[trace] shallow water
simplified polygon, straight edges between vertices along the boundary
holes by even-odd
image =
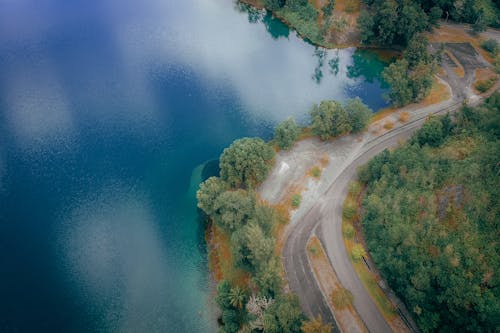
[[[342,100],[358,95],[375,110],[385,106],[378,77],[383,65],[373,54],[352,49],[325,51],[307,44],[271,16],[239,7],[229,0],[70,1],[62,0],[0,0],[0,298],[0,332],[206,332],[215,330],[202,228],[198,222],[195,195],[205,161],[215,159],[232,140],[244,136],[270,137],[274,124],[292,115],[303,122],[312,103],[329,98]]]

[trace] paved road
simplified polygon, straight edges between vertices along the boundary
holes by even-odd
[[[334,322],[332,313],[319,287],[309,264],[306,247],[309,238],[315,230],[323,245],[342,285],[351,291],[354,296],[354,305],[364,323],[371,333],[393,332],[380,313],[359,279],[350,261],[343,242],[341,229],[342,219],[342,204],[347,192],[348,184],[355,176],[357,167],[366,163],[373,157],[385,149],[395,146],[402,140],[409,138],[425,121],[427,113],[423,113],[418,118],[378,137],[365,141],[361,149],[357,151],[343,167],[342,171],[338,174],[322,197],[304,216],[300,223],[292,224],[283,252],[283,260],[288,281],[293,292],[298,294],[302,308],[307,315],[314,316],[321,314],[322,318],[329,322]],[[460,108],[461,103],[455,103],[445,108],[435,110],[431,113],[442,113]]]
[[[413,116],[411,121],[380,136],[374,137],[368,135],[352,153],[342,165],[338,165],[340,171],[330,180],[330,186],[303,216],[299,223],[292,224],[287,232],[288,236],[283,251],[283,260],[286,274],[291,290],[299,296],[301,307],[308,316],[315,317],[320,314],[325,321],[334,323],[333,315],[317,282],[310,266],[307,254],[307,243],[313,232],[319,237],[339,280],[343,286],[351,291],[354,297],[354,305],[361,318],[370,332],[378,333],[393,332],[390,328],[359,279],[350,261],[342,240],[342,204],[347,193],[349,182],[355,177],[357,167],[366,163],[376,155],[385,149],[396,146],[400,141],[409,138],[423,123],[428,115],[456,111],[461,105],[460,100],[468,98],[476,104],[480,102],[479,96],[474,96],[470,87],[473,81],[475,68],[486,66],[483,58],[475,52],[470,52],[469,47],[463,44],[447,44],[446,48],[454,54],[463,65],[466,74],[464,78],[458,78],[451,67],[443,63],[446,74],[446,80],[452,91],[452,98],[447,102],[421,109],[413,110]],[[496,30],[487,32],[499,40],[500,33]],[[338,330],[335,326],[334,331]]]

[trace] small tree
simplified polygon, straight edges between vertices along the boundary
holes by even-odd
[[[252,188],[265,179],[271,167],[271,162],[274,156],[274,150],[260,138],[243,138],[233,142],[230,147],[225,149],[220,159],[220,177],[232,187],[239,187],[244,186],[248,188]]]
[[[213,207],[218,196],[227,190],[228,187],[227,184],[217,177],[210,177],[204,182],[200,184],[200,187],[196,194],[197,198],[197,204],[199,208],[203,210],[206,214],[210,216],[214,214],[214,210]]]
[[[433,117],[426,121],[422,127],[417,134],[417,141],[421,146],[427,144],[432,147],[436,147],[440,145],[443,139],[443,123],[437,118]]]
[[[359,132],[364,129],[365,129],[369,122],[373,112],[367,105],[363,103],[359,97],[355,97],[357,98],[347,100],[344,107],[349,119],[349,123],[352,129],[352,132],[355,133]]]
[[[357,208],[355,203],[349,200],[349,201],[346,202],[343,209],[343,217],[349,220],[353,218],[356,214],[357,212]]]
[[[274,138],[280,149],[288,150],[294,144],[298,137],[300,133],[300,129],[293,118],[289,118],[283,122],[278,125],[275,130]]]
[[[365,255],[366,257],[366,252],[362,245],[358,244],[355,244],[352,249],[352,257],[354,261],[360,261]]]
[[[311,117],[311,125],[313,133],[318,136],[323,140],[350,132],[352,128],[349,122],[348,115],[340,103],[336,101],[323,101],[318,105],[314,106],[310,113]]]
[[[218,196],[214,203],[213,210],[214,212],[212,216],[217,225],[227,231],[232,232],[248,222],[247,221],[254,215],[256,201],[255,196],[242,190],[237,191],[227,191]]]
[[[408,67],[409,65],[407,60],[403,59],[402,60],[398,60],[394,63],[393,63],[383,70],[382,74],[382,78],[390,85],[391,89],[388,95],[390,101],[397,106],[402,106],[407,104],[411,102],[413,98],[413,91],[410,85],[408,73],[409,69]]]
[[[299,194],[295,194],[292,196],[291,205],[296,208],[300,205],[301,201],[301,195]]]
[[[346,238],[351,239],[353,238],[355,231],[353,225],[349,223],[346,223],[344,227],[344,234]]]

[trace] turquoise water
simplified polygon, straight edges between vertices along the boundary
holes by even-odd
[[[0,298],[0,332],[215,332],[214,307],[210,302],[210,286],[203,235],[196,208],[195,193],[202,176],[204,162],[217,158],[225,146],[243,135],[270,138],[274,124],[292,115],[303,122],[311,104],[327,98],[342,99],[359,95],[374,109],[385,106],[378,76],[383,65],[371,54],[352,49],[324,51],[306,43],[269,15],[239,7],[229,0],[166,0],[132,1],[34,0],[16,1],[0,0]]]

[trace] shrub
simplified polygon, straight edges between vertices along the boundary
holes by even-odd
[[[296,208],[300,205],[301,201],[301,195],[299,194],[295,194],[292,196],[291,205]]]
[[[344,234],[346,238],[351,239],[352,239],[355,233],[355,230],[352,224],[348,223],[346,223],[344,227]]]
[[[343,217],[349,220],[353,218],[356,214],[357,212],[357,208],[354,202],[349,201],[344,205],[343,210]]]
[[[360,183],[356,181],[353,181],[349,183],[349,194],[353,196],[357,196],[360,192],[361,190],[361,185]]]
[[[393,128],[394,127],[394,123],[391,121],[386,121],[383,126],[386,130],[389,130]]]
[[[316,178],[320,178],[322,172],[320,168],[316,166],[311,169],[311,175]]]
[[[487,51],[494,55],[496,55],[497,54],[499,50],[499,46],[497,41],[494,39],[489,39],[485,41],[481,44],[481,46],[482,48]]]
[[[353,246],[351,254],[354,261],[360,261],[365,255],[366,257],[366,252],[362,245],[361,244],[357,244]]]

